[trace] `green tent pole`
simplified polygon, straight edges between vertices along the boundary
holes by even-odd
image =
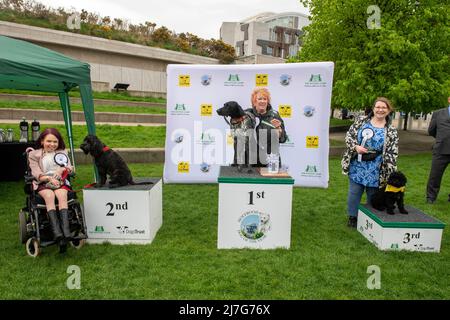
[[[69,142],[71,159],[73,167],[75,168],[74,146],[73,141],[72,129],[71,110],[70,105],[69,96],[67,92],[61,92],[63,93],[59,93],[60,102],[63,110],[63,115]]]

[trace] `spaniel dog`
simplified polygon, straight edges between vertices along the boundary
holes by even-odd
[[[371,199],[371,203],[372,207],[378,210],[382,211],[386,210],[387,214],[394,215],[395,204],[397,204],[400,213],[404,214],[408,214],[408,211],[404,207],[404,196],[405,186],[407,182],[406,176],[402,172],[398,171],[390,174],[387,183],[386,187],[379,189]]]
[[[232,166],[237,166],[240,173],[243,167],[248,168],[248,173],[253,172],[250,166],[251,156],[253,153],[256,157],[256,141],[254,129],[256,124],[255,118],[251,113],[245,112],[237,102],[233,101],[230,101],[225,103],[223,107],[217,110],[217,114],[224,117],[225,120],[230,127],[234,143],[234,157]],[[254,152],[250,149],[253,145],[255,148]],[[228,121],[227,116],[231,119]]]
[[[112,188],[116,187],[138,184],[133,181],[132,175],[127,165],[120,155],[100,141],[98,137],[94,135],[87,135],[80,147],[85,154],[89,154],[94,158],[100,178],[100,181],[94,186],[101,187],[106,184],[107,176],[110,177],[108,187]]]

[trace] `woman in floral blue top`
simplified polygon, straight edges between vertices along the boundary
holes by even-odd
[[[347,148],[344,152],[342,161],[341,161],[343,173],[349,175],[349,190],[347,202],[349,219],[348,226],[353,227],[357,227],[357,220],[358,206],[361,200],[362,195],[366,190],[367,196],[367,202],[370,203],[370,199],[375,192],[382,186],[386,184],[387,179],[390,173],[396,170],[396,164],[398,153],[398,134],[396,129],[391,125],[389,116],[393,109],[391,102],[386,98],[380,97],[376,99],[371,111],[365,118],[355,121],[348,131],[345,139]]]

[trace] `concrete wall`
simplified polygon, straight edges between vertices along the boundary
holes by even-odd
[[[91,64],[91,81],[109,83],[109,88],[113,88],[116,83],[130,83],[128,89],[133,92],[138,92],[165,96],[166,90],[166,69],[168,64],[218,64],[219,60],[210,58],[152,47],[150,47],[67,32],[29,26],[8,22],[0,21],[0,34],[35,43],[78,60]]]

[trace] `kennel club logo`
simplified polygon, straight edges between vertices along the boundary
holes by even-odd
[[[323,78],[321,74],[311,74],[308,81],[305,82],[305,87],[326,87],[327,84],[324,80],[323,82]]]
[[[105,231],[105,230],[104,226],[95,226],[95,228],[94,229],[89,231],[90,234],[108,234],[111,232]]]
[[[268,86],[268,74],[256,74],[256,86]]]
[[[290,105],[279,105],[278,110],[279,113],[282,118],[291,118],[292,116],[292,106]]]
[[[177,103],[171,111],[171,115],[190,115],[190,111],[188,106],[186,104],[182,103]]]
[[[306,177],[321,177],[322,175],[317,165],[309,164],[308,164],[303,172],[301,172],[301,176]]]
[[[178,78],[178,85],[181,87],[189,87],[190,85],[190,75],[179,75]]]
[[[229,74],[227,81],[224,82],[224,85],[227,86],[244,86],[244,82],[240,80],[240,75],[238,74]]]
[[[239,222],[240,228],[239,233],[240,237],[246,241],[253,242],[258,242],[264,239],[267,235],[271,228],[270,216],[271,215],[254,210],[245,213],[239,218]]]
[[[290,84],[291,80],[291,76],[292,75],[284,74],[280,76],[280,84],[283,86],[288,86]]]
[[[306,148],[318,148],[319,146],[319,137],[317,136],[307,136],[306,139]]]
[[[204,86],[206,86],[210,85],[212,77],[210,76],[212,75],[203,75],[201,78],[201,84]]]
[[[202,132],[201,136],[196,140],[196,144],[199,145],[214,145],[216,141],[216,137],[213,135],[207,132]]]
[[[213,107],[212,104],[201,104],[200,110],[201,116],[212,116]]]

